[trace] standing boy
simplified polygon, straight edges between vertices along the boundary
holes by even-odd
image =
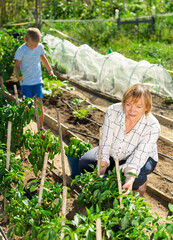
[[[43,100],[42,102],[43,96],[43,92],[42,90],[43,84],[41,66],[41,61],[49,73],[51,77],[52,74],[53,76],[53,71],[46,57],[45,56],[45,52],[43,46],[40,42],[41,38],[41,34],[38,28],[29,28],[26,33],[26,36],[24,37],[25,43],[17,49],[16,53],[15,54],[15,70],[17,77],[20,82],[21,90],[22,94],[22,98],[26,97],[27,98],[33,98],[35,95],[37,99],[41,104],[41,115],[39,118],[40,126],[40,130],[43,130]],[[21,70],[23,75],[19,77],[19,71]]]

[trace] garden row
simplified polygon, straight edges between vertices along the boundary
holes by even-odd
[[[41,204],[38,203],[39,198],[37,189],[40,187],[40,181],[38,174],[43,166],[43,159],[46,152],[49,154],[49,159],[53,159],[55,155],[61,151],[59,137],[55,137],[49,130],[33,134],[29,131],[23,132],[23,128],[28,124],[34,115],[33,103],[32,99],[23,101],[18,105],[9,102],[1,96],[0,102],[1,132],[0,139],[1,143],[0,160],[1,169],[0,173],[1,195],[8,200],[3,216],[7,215],[10,223],[9,227],[8,236],[15,240],[15,235],[24,239],[61,239],[63,234],[63,239],[96,239],[97,228],[96,227],[97,220],[100,219],[102,228],[102,239],[109,239],[171,239],[173,232],[173,224],[171,221],[172,217],[168,217],[163,224],[159,224],[160,216],[154,217],[150,212],[150,208],[143,198],[131,194],[127,196],[119,196],[116,173],[116,169],[104,176],[100,177],[97,176],[97,169],[92,173],[87,172],[75,178],[74,183],[80,183],[82,187],[82,193],[78,196],[79,204],[87,204],[86,215],[77,212],[72,220],[64,219],[61,212],[62,204],[62,196],[63,186],[60,184],[53,184],[45,181]],[[24,171],[21,164],[24,157],[23,146],[29,150],[28,159],[32,165],[32,170],[37,178],[31,182],[27,190],[32,194],[32,198],[27,198],[24,183]],[[10,166],[9,170],[6,169],[6,152],[7,148],[6,143],[8,136],[7,137],[8,122],[12,122]],[[17,158],[16,153],[20,151],[21,159]],[[120,197],[123,197],[122,201],[122,205],[119,204]],[[170,211],[173,211],[171,203],[169,205]],[[121,181],[124,182],[124,177],[121,175]]]

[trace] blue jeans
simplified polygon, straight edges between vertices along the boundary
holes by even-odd
[[[141,169],[140,174],[139,172],[138,178],[136,178],[133,184],[133,190],[137,190],[139,187],[145,183],[147,179],[147,175],[153,172],[157,164],[156,160],[155,162],[151,157],[149,157],[146,163]],[[92,164],[95,168],[97,165],[97,161],[95,158],[95,153],[98,148],[96,147],[95,147],[84,154],[79,160],[79,168],[82,173],[85,173],[84,169],[85,170],[89,172],[91,172],[94,170],[88,165]],[[110,159],[110,165],[107,169],[106,172],[107,174],[109,170],[111,170],[115,167],[115,163],[114,159],[110,156],[109,161]],[[119,165],[121,165],[125,163],[126,161],[127,160],[123,160],[119,162]]]

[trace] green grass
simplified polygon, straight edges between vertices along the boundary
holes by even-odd
[[[173,25],[173,20],[168,19],[163,22],[161,21],[157,23],[155,32],[150,32],[147,24],[140,25],[139,32],[135,30],[135,26],[129,25],[125,27],[127,29],[122,29],[121,32],[118,32],[116,22],[105,22],[69,23],[57,23],[51,26],[51,27],[56,29],[81,42],[80,43],[67,39],[77,46],[79,46],[83,43],[87,44],[96,51],[106,55],[110,46],[114,52],[120,53],[126,57],[136,61],[146,60],[154,64],[162,64],[165,68],[169,70],[173,70],[173,60],[172,56],[173,42],[173,31],[171,26]],[[46,26],[48,27],[43,27],[43,31],[49,32],[50,25]],[[56,33],[51,31],[50,33],[57,37],[62,38],[62,36]],[[169,26],[167,27],[168,22]]]

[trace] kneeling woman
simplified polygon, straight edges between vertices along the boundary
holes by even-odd
[[[138,191],[142,197],[145,192],[147,184],[147,175],[154,171],[158,161],[157,143],[160,133],[160,126],[157,119],[151,114],[152,102],[152,97],[150,92],[144,85],[139,83],[140,84],[135,84],[129,87],[123,95],[122,102],[111,105],[106,112],[103,126],[102,137],[101,165],[102,167],[100,170],[102,175],[113,169],[115,165],[114,159],[118,158],[120,167],[125,175],[126,176],[125,183],[122,188],[126,190],[125,194],[128,194],[132,189],[134,192]],[[79,168],[83,174],[85,170],[92,171],[92,168],[88,165],[93,164],[96,168],[98,157],[98,147],[95,147],[83,155],[79,161]],[[139,177],[137,178],[128,174],[130,172],[135,174]]]

